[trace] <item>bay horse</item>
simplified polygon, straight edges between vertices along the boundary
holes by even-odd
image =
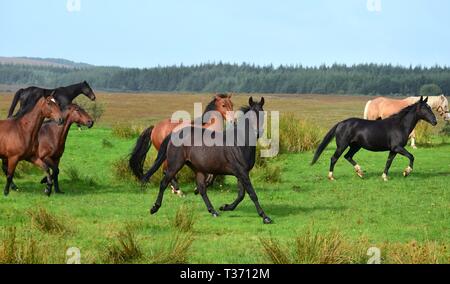
[[[375,99],[368,101],[366,104],[364,112],[364,119],[375,120],[380,119],[384,119],[398,112],[404,108],[413,104],[419,101],[420,97],[410,97],[403,99],[395,99],[383,97],[379,97]],[[438,96],[432,96],[428,97],[428,104],[432,109],[437,111],[442,118],[446,121],[450,120],[450,115],[448,105],[448,99],[443,95]],[[410,134],[411,142],[411,146],[415,149],[417,148],[415,142],[416,135],[414,130]]]
[[[159,150],[162,143],[167,136],[171,133],[189,125],[194,122],[172,122],[171,119],[165,119],[157,124],[144,130],[138,138],[130,156],[129,162],[129,166],[135,176],[140,180],[143,176],[143,168],[146,157],[152,143],[157,150]],[[234,119],[232,95],[224,94],[216,94],[213,99],[206,107],[202,116],[197,119],[202,120],[197,124],[202,124],[203,127],[214,131],[223,131],[223,121],[232,122]],[[183,194],[179,187],[176,177],[174,177],[171,181],[172,192],[178,195],[183,195]],[[213,179],[210,175],[208,178],[209,183],[211,183]],[[167,163],[164,163],[164,172],[167,167]]]
[[[60,160],[64,153],[66,140],[71,126],[74,123],[91,128],[94,124],[93,118],[83,109],[79,106],[75,104],[69,104],[62,114],[65,123],[61,126],[53,121],[45,121],[39,132],[38,141],[39,144],[34,153],[27,158],[27,161],[34,163],[39,160],[44,161],[52,170],[52,179],[55,193],[65,193],[60,190],[58,181]],[[46,184],[49,182],[47,176],[42,179],[41,183]],[[10,183],[13,188],[17,188],[14,183]]]
[[[244,114],[245,127],[239,127],[240,123],[223,131],[214,131],[204,128],[200,129],[203,137],[214,137],[218,141],[222,141],[223,145],[207,145],[204,140],[201,146],[194,145],[195,133],[198,128],[194,126],[189,126],[177,133],[173,133],[164,139],[154,164],[141,180],[146,183],[167,159],[168,165],[167,169],[161,182],[158,196],[154,205],[150,211],[151,215],[157,213],[162,204],[164,192],[172,178],[187,164],[196,174],[197,188],[205,203],[208,211],[214,218],[218,216],[207,195],[206,181],[208,174],[221,175],[232,175],[238,179],[239,190],[237,199],[231,204],[223,205],[219,210],[226,211],[233,211],[243,199],[246,191],[255,205],[258,213],[263,219],[264,224],[273,222],[265,213],[259,203],[258,198],[252,185],[249,174],[254,166],[256,158],[256,140],[262,136],[264,129],[264,97],[260,102],[256,102],[250,97],[249,106],[241,109]],[[182,138],[189,143],[177,145],[172,142],[172,136],[177,136],[187,134]],[[244,143],[239,144],[238,136],[242,138]],[[227,138],[232,140],[231,146]]]
[[[28,105],[20,111],[11,119],[0,121],[0,157],[3,163],[2,167],[6,177],[6,184],[4,190],[4,194],[6,197],[9,193],[15,170],[19,161],[29,159],[33,154],[37,145],[39,131],[45,119],[45,118],[54,119],[60,126],[64,122],[61,111],[53,96],[41,97],[38,101],[35,106]],[[47,185],[46,193],[49,195],[48,189],[51,189],[51,179],[48,165],[40,159],[36,158],[33,162],[44,170],[49,178]]]
[[[412,172],[414,160],[413,155],[405,149],[409,135],[416,125],[419,120],[423,120],[435,126],[437,122],[436,118],[430,106],[427,104],[428,98],[424,99],[420,97],[418,102],[405,108],[398,113],[383,120],[377,120],[373,121],[355,118],[351,118],[338,123],[328,132],[316,151],[311,164],[315,164],[324,150],[335,136],[337,148],[331,160],[328,178],[334,180],[333,172],[336,163],[345,150],[350,146],[349,150],[345,155],[345,159],[351,163],[359,177],[363,178],[363,172],[358,164],[353,160],[353,156],[362,148],[373,152],[389,151],[389,156],[382,177],[383,181],[387,181],[388,172],[393,160],[397,154],[401,154],[409,159],[409,165],[402,174],[406,177]]]
[[[20,102],[20,106],[19,111],[29,105],[34,106],[39,99],[43,97],[49,97],[52,93],[54,98],[59,105],[62,110],[69,104],[78,96],[83,93],[87,97],[93,101],[97,98],[96,97],[92,89],[86,81],[80,83],[64,87],[60,87],[55,89],[45,89],[33,86],[25,89],[21,89],[17,91],[14,97],[8,113],[8,118],[12,118],[16,105]]]

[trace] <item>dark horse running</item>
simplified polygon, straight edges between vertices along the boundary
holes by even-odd
[[[263,134],[264,113],[263,109],[264,98],[259,102],[255,102],[250,98],[248,107],[241,108],[245,115],[245,127],[231,127],[224,131],[212,131],[205,128],[199,130],[203,137],[214,137],[215,141],[227,142],[226,146],[214,145],[206,145],[205,141],[199,146],[188,146],[194,145],[195,132],[200,129],[193,126],[189,126],[169,136],[163,141],[154,164],[144,176],[142,181],[146,182],[157,171],[167,158],[168,167],[160,184],[160,190],[156,201],[150,212],[154,215],[161,206],[164,192],[172,179],[186,164],[196,173],[197,188],[205,203],[208,210],[215,218],[219,215],[213,207],[207,195],[206,181],[208,174],[221,175],[232,175],[238,178],[239,191],[237,199],[231,204],[222,206],[219,210],[226,211],[233,211],[243,199],[246,191],[254,203],[258,213],[263,219],[264,223],[268,224],[272,221],[264,212],[259,203],[257,196],[250,180],[249,173],[254,166],[256,157],[256,140]],[[187,133],[185,137],[187,142],[178,146],[172,142],[172,136]],[[232,140],[231,146],[226,137]]]
[[[334,180],[333,172],[335,164],[346,149],[350,146],[349,150],[344,157],[353,165],[358,176],[363,177],[363,173],[360,166],[353,160],[353,156],[362,148],[372,151],[378,152],[383,151],[389,151],[389,155],[382,177],[384,181],[387,181],[388,172],[393,160],[398,153],[408,158],[410,162],[403,174],[406,178],[412,172],[414,160],[414,156],[404,148],[407,143],[409,135],[415,127],[419,120],[423,120],[435,126],[437,122],[436,118],[427,102],[429,98],[423,99],[422,96],[418,102],[405,108],[397,114],[383,120],[372,121],[355,118],[351,118],[338,123],[329,131],[315,153],[312,163],[313,165],[318,159],[331,140],[336,136],[336,142],[337,148],[331,160],[328,178]]]
[[[8,118],[12,117],[16,106],[19,101],[20,103],[20,107],[19,112],[23,109],[28,107],[29,105],[34,106],[40,98],[49,96],[52,94],[62,110],[64,110],[66,106],[70,104],[75,98],[81,94],[83,94],[93,101],[96,99],[94,92],[86,81],[65,87],[61,87],[54,89],[45,89],[37,87],[29,87],[25,89],[21,89],[17,91],[14,97],[8,113]]]

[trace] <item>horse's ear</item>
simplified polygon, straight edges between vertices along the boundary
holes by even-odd
[[[427,97],[422,101],[426,103],[428,102],[428,97]]]
[[[440,97],[443,102],[445,99],[445,95],[443,94],[441,94]]]
[[[251,96],[249,99],[249,106],[253,106],[254,104],[253,98]]]
[[[423,102],[423,96],[420,96],[420,98],[419,102]]]
[[[265,103],[265,101],[264,97],[262,97],[259,104],[260,104],[261,107],[263,107]]]
[[[222,99],[219,94],[216,94],[215,96],[215,100],[219,100]]]

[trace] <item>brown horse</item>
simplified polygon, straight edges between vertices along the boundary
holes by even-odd
[[[30,159],[33,155],[38,144],[38,135],[45,118],[53,119],[62,125],[64,121],[60,109],[52,95],[50,97],[39,99],[35,106],[30,105],[20,111],[11,119],[0,121],[0,157],[3,162],[3,170],[7,178],[4,190],[4,196],[8,195],[14,175],[16,167],[19,161]],[[48,165],[40,159],[36,158],[33,162],[44,170],[49,178],[46,191],[48,195],[51,193],[51,179]]]
[[[39,145],[36,152],[26,160],[32,163],[37,160],[43,160],[52,170],[52,180],[54,185],[55,193],[63,193],[60,189],[58,180],[60,160],[65,150],[65,144],[70,128],[73,123],[86,126],[90,129],[94,123],[92,118],[86,111],[76,104],[69,104],[63,112],[64,125],[60,126],[56,123],[52,121],[45,122],[42,126],[39,132]],[[44,177],[40,183],[48,183],[47,177]],[[17,188],[12,182],[11,186]]]
[[[384,119],[393,115],[399,112],[403,109],[413,104],[417,103],[420,99],[420,97],[410,97],[403,99],[394,99],[382,97],[378,97],[376,99],[368,101],[365,107],[364,116],[365,119],[373,120]],[[443,119],[447,121],[450,120],[450,117],[448,105],[448,101],[444,95],[439,96],[432,96],[428,97],[428,105],[434,110],[438,112]],[[415,144],[415,131],[413,130],[410,135],[411,141],[411,145],[413,148],[417,148]]]
[[[130,167],[137,178],[142,180],[143,174],[143,165],[151,144],[159,151],[161,145],[165,138],[171,133],[187,126],[191,126],[193,122],[172,122],[171,119],[165,119],[154,126],[146,129],[140,136],[137,141],[130,158]],[[203,123],[203,128],[206,128],[212,131],[223,131],[223,123],[224,119],[231,123],[234,119],[233,104],[231,100],[232,95],[224,94],[217,94],[207,106],[201,118]],[[183,194],[179,188],[178,183],[175,176],[171,181],[172,192],[179,195]],[[163,166],[164,172],[167,168],[167,162],[165,162]],[[209,178],[210,182],[212,179],[210,176]]]

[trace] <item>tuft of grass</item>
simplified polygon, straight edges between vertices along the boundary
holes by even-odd
[[[121,231],[117,234],[116,239],[117,243],[111,245],[107,248],[107,252],[105,262],[108,263],[118,264],[123,263],[132,263],[132,262],[140,259],[143,255],[142,251],[138,243],[136,235],[134,230],[131,225],[126,225],[124,230]]]
[[[448,253],[447,246],[444,244],[440,244],[436,242],[426,241],[428,242],[419,243],[415,241],[412,241],[406,244],[396,244],[388,246],[385,248],[387,251],[387,257],[386,262],[396,264],[435,264],[450,263],[450,256]]]
[[[17,233],[15,227],[10,227],[5,230],[4,231],[2,239],[0,241],[0,264],[42,264],[47,263],[47,258],[46,251],[41,248],[37,246],[37,243],[32,237],[22,241],[17,239]]]
[[[112,142],[107,139],[103,138],[102,141],[102,147],[105,148],[113,148],[114,146]]]
[[[151,262],[156,264],[184,264],[188,263],[188,259],[190,255],[190,249],[194,240],[192,233],[183,234],[179,233],[173,236],[169,242],[165,246],[152,256]]]
[[[321,141],[323,132],[319,126],[311,121],[298,119],[293,113],[288,113],[280,116],[280,153],[295,153],[309,151],[315,149]]]
[[[31,218],[31,222],[33,227],[44,233],[57,234],[61,234],[68,233],[70,230],[65,226],[61,220],[50,213],[44,208],[39,208],[35,210],[28,210],[27,213]]]
[[[440,134],[446,136],[450,136],[450,122],[447,121],[443,127],[442,128],[440,132]]]
[[[66,175],[67,175],[72,183],[82,182],[82,178],[81,175],[79,171],[76,167],[72,166],[68,166],[65,170]]]
[[[128,123],[116,123],[112,128],[112,135],[116,137],[126,139],[130,139],[135,138],[139,136],[141,132],[139,127],[134,126]]]
[[[173,226],[177,229],[182,232],[189,232],[193,230],[193,228],[195,221],[194,216],[193,209],[187,206],[183,205],[181,205],[178,209],[175,215],[173,222]]]
[[[264,255],[268,258],[271,263],[276,264],[287,264],[291,263],[291,261],[289,255],[286,248],[282,247],[282,245],[276,240],[272,238],[262,238],[261,237],[260,242],[262,246]]]

